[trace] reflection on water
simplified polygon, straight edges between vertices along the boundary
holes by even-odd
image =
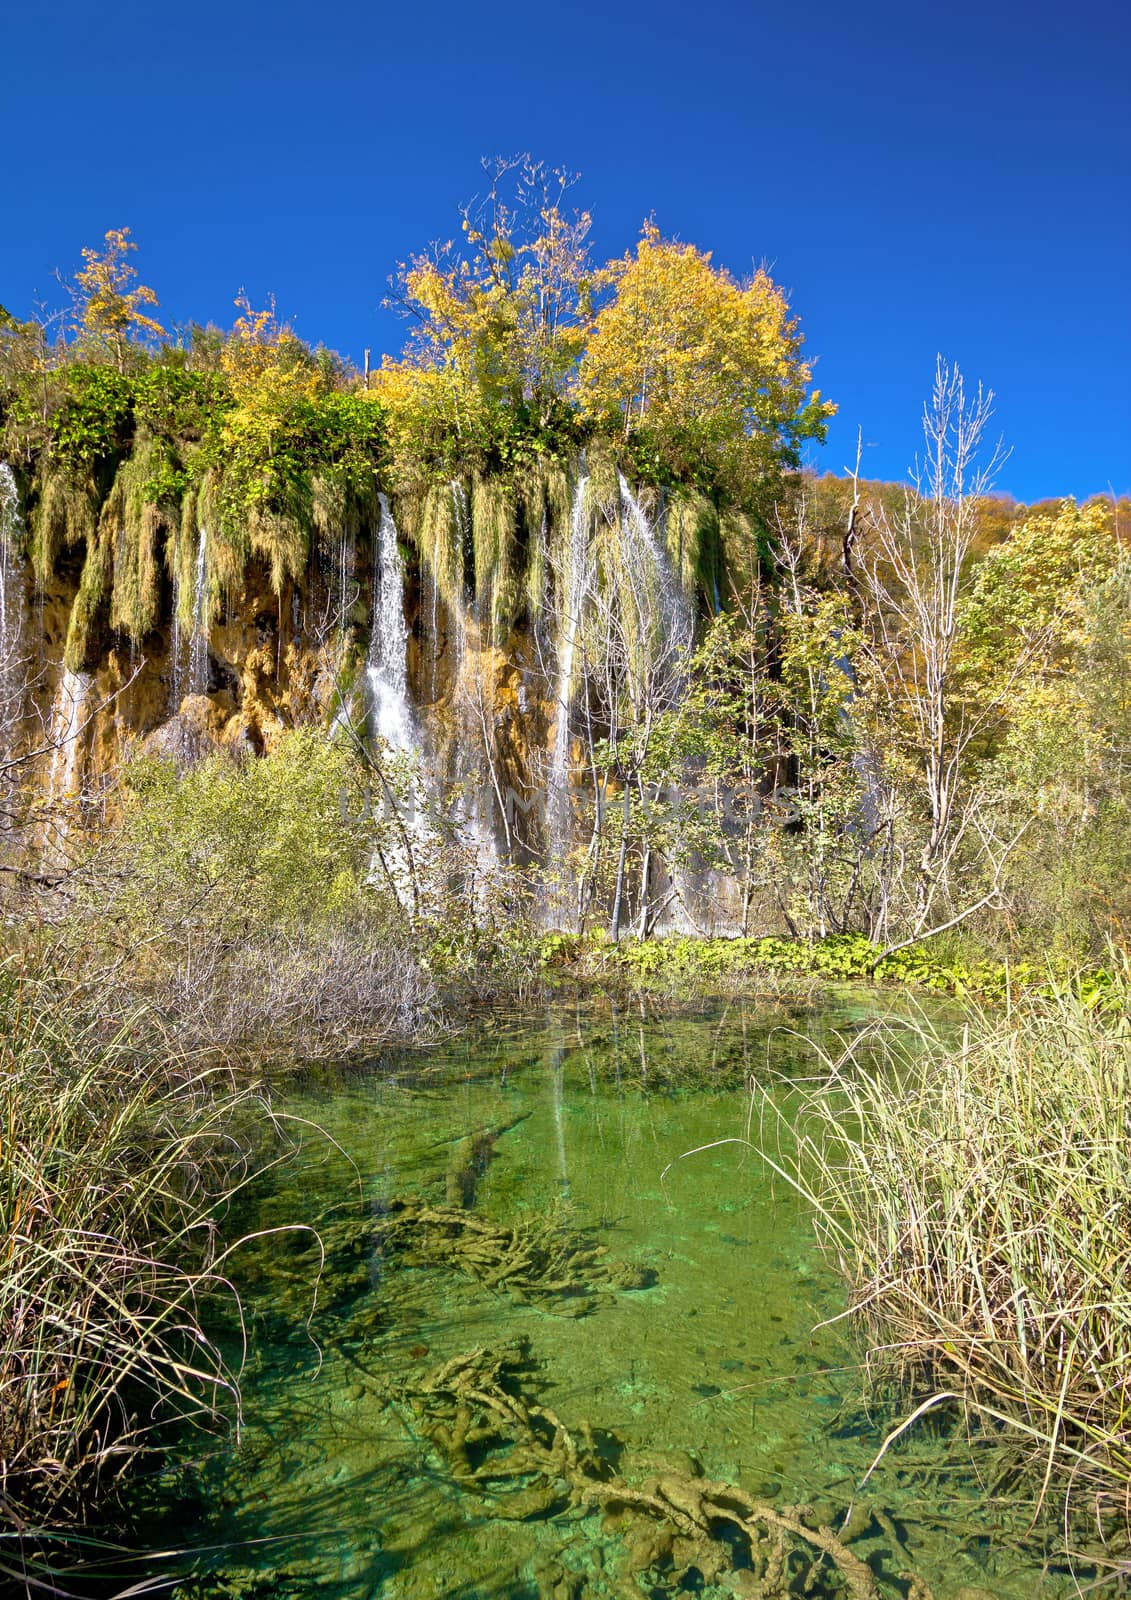
[[[813,1070],[801,1033],[857,1027],[861,1016],[843,1003],[803,1017],[741,1008],[676,1019],[592,1007],[478,1027],[441,1047],[391,1057],[366,1074],[321,1077],[288,1094],[286,1109],[318,1123],[332,1139],[312,1137],[242,1220],[254,1228],[318,1219],[327,1265],[307,1234],[275,1235],[243,1251],[239,1272],[253,1339],[241,1438],[231,1449],[167,1472],[155,1489],[166,1507],[159,1538],[198,1550],[180,1596],[477,1597],[481,1599],[698,1593],[731,1596],[769,1594],[746,1569],[676,1579],[661,1557],[643,1583],[628,1576],[635,1533],[605,1507],[572,1505],[552,1493],[515,1500],[524,1482],[470,1484],[451,1463],[463,1459],[418,1393],[452,1357],[526,1341],[519,1403],[547,1406],[574,1436],[590,1427],[598,1454],[630,1478],[707,1476],[779,1506],[811,1505],[817,1520],[840,1525],[891,1421],[865,1409],[853,1352],[832,1320],[844,1306],[839,1283],[814,1250],[810,1218],[759,1160],[746,1083]],[[882,1595],[907,1595],[899,1574],[915,1568],[942,1599],[1060,1594],[1062,1580],[1018,1553],[1025,1518],[989,1509],[966,1450],[936,1422],[913,1433],[890,1453],[863,1493],[852,1549],[876,1573]],[[774,1594],[802,1592],[798,1562]],[[846,1593],[834,1573],[815,1594]],[[577,1285],[538,1292],[557,1273]]]

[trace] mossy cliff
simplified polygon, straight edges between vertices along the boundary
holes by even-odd
[[[7,649],[22,665],[18,740],[26,751],[46,743],[35,781],[55,800],[79,795],[92,804],[127,752],[140,744],[186,762],[216,749],[269,751],[283,729],[344,717],[365,728],[371,696],[366,673],[382,650],[380,519],[394,518],[404,623],[404,671],[408,705],[427,760],[448,782],[489,786],[495,798],[493,825],[521,855],[523,819],[546,786],[561,702],[575,690],[562,664],[564,634],[596,657],[596,641],[580,639],[579,597],[640,590],[640,518],[654,520],[652,619],[634,625],[664,628],[658,571],[687,609],[713,610],[730,571],[757,559],[751,518],[720,509],[701,491],[651,487],[632,497],[612,453],[601,449],[399,488],[376,460],[312,461],[294,476],[289,504],[249,505],[238,496],[231,468],[199,467],[192,447],[138,431],[127,449],[89,470],[50,451],[8,471],[4,538],[11,575]],[[63,739],[74,745],[61,760],[54,748]]]

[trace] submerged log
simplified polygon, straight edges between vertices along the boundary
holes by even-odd
[[[795,1593],[881,1600],[875,1572],[828,1525],[816,1524],[807,1506],[773,1507],[737,1486],[674,1470],[637,1478],[619,1445],[585,1424],[572,1428],[531,1392],[538,1381],[526,1339],[518,1339],[493,1349],[484,1345],[458,1355],[430,1372],[386,1388],[386,1402],[409,1410],[462,1489],[479,1497],[483,1515],[509,1520],[552,1517],[573,1509],[604,1511],[606,1528],[623,1536],[625,1594],[641,1592],[633,1580],[644,1581],[650,1593],[683,1593],[688,1585],[737,1579],[735,1591],[751,1600],[778,1600]],[[907,1572],[900,1576],[916,1600],[933,1600],[923,1579]]]

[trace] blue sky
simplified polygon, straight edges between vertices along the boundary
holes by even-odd
[[[51,271],[70,272],[110,226],[132,228],[142,279],[157,288],[166,319],[231,321],[241,285],[257,303],[270,291],[300,333],[353,356],[399,347],[402,327],[380,304],[396,260],[456,231],[456,205],[478,189],[480,156],[524,150],[582,174],[574,194],[594,215],[597,253],[622,254],[651,213],[665,233],[700,245],[740,276],[762,261],[791,293],[823,391],[841,407],[817,466],[843,468],[862,428],[869,476],[903,477],[918,447],[920,410],[939,351],[997,392],[996,426],[1014,450],[998,484],[1021,499],[1131,488],[1131,9],[1112,0],[941,5],[719,0],[614,4],[367,5],[341,0],[164,7],[127,0],[111,8],[60,0],[43,10],[8,7],[0,31],[0,118],[6,174],[0,220],[0,300],[18,313],[61,297]]]

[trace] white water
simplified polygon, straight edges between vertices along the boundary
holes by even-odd
[[[589,582],[586,513],[587,475],[582,474],[576,484],[573,498],[566,572],[557,575],[561,594],[560,639],[558,650],[558,673],[555,694],[556,720],[547,798],[548,844],[552,857],[559,860],[569,846],[569,785],[570,719],[576,646],[584,601]]]
[[[639,651],[650,659],[637,662],[642,696],[658,688],[666,698],[677,699],[682,693],[684,660],[694,638],[694,613],[691,598],[685,593],[672,568],[659,528],[650,522],[622,474],[618,474],[620,493],[626,518],[626,565],[640,614],[641,633]],[[666,864],[674,895],[664,911],[663,925],[676,931],[691,932],[696,929],[692,908],[696,892],[696,875],[681,863],[669,860]],[[651,690],[644,688],[644,677],[653,677]]]
[[[397,807],[398,820],[385,839],[380,859],[374,854],[370,877],[376,879],[382,866],[392,889],[407,908],[414,900],[414,857],[427,835],[427,821],[419,770],[420,740],[407,693],[407,629],[404,610],[404,574],[396,526],[386,494],[379,494],[380,521],[374,551],[371,630],[366,669],[370,737],[380,740],[391,753],[409,757],[407,781],[385,791],[385,804]]]
[[[197,695],[208,693],[208,630],[207,555],[207,530],[201,525],[199,532],[194,577],[193,602],[193,630],[190,643],[188,684],[190,694]]]
[[[407,629],[404,612],[404,575],[395,522],[386,495],[379,495],[380,517],[374,567],[372,623],[366,670],[370,693],[371,731],[395,751],[415,750],[419,745],[409,703],[407,685]]]
[[[493,685],[489,675],[469,681],[468,632],[465,577],[473,544],[472,514],[466,488],[458,478],[450,483],[457,536],[455,603],[452,618],[454,633],[453,681],[456,711],[456,780],[462,787],[451,813],[470,866],[469,875],[470,898],[477,913],[487,910],[490,885],[497,881],[502,868],[495,822],[496,799],[487,740],[491,739]],[[476,595],[472,618],[478,624],[482,596]]]
[[[684,592],[674,573],[666,550],[656,528],[647,518],[622,473],[617,474],[623,506],[628,517],[631,540],[625,542],[637,546],[637,551],[629,548],[629,573],[633,576],[633,556],[638,552],[643,554],[649,565],[658,603],[656,616],[647,620],[655,623],[658,653],[676,667],[679,652],[689,649],[693,636],[693,611],[690,599]]]
[[[68,802],[75,799],[75,781],[78,775],[78,749],[86,723],[84,712],[93,681],[89,672],[72,672],[64,668],[51,710],[51,772],[48,778],[48,794],[53,802]],[[65,813],[54,821],[53,834],[59,844],[65,839],[69,828]]]

